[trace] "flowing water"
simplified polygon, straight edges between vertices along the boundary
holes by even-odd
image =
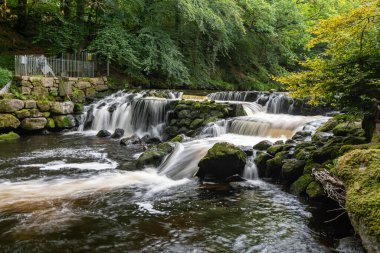
[[[305,129],[311,131],[327,118],[321,116],[309,117],[267,113],[268,104],[262,106],[246,105],[252,113],[248,116],[225,120],[208,125],[198,137],[176,145],[174,151],[159,167],[136,170],[134,163],[142,151],[140,146],[120,147],[117,140],[96,138],[96,130],[123,128],[127,135],[137,134],[161,137],[166,115],[166,104],[172,100],[143,98],[141,94],[130,94],[119,92],[86,108],[82,125],[79,131],[66,134],[56,134],[27,136],[11,143],[0,143],[0,252],[225,252],[332,252],[333,240],[317,227],[311,215],[313,207],[303,204],[298,198],[283,191],[278,186],[259,181],[253,155],[248,158],[244,174],[246,182],[236,183],[222,191],[210,190],[200,185],[192,175],[196,172],[198,162],[215,143],[225,141],[244,147],[250,147],[262,140],[285,140],[299,130]]]

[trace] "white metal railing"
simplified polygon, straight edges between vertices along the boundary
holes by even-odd
[[[93,55],[88,53],[82,53],[78,55],[71,55],[67,54],[62,56],[61,58],[51,57],[47,57],[43,55],[15,55],[15,75],[20,76],[33,76],[37,75],[50,76],[75,77],[94,77],[95,75],[96,62]]]

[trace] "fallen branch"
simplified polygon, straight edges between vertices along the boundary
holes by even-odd
[[[331,173],[328,171],[324,169],[315,169],[315,167],[312,171],[312,175],[315,180],[321,184],[325,192],[329,198],[335,201],[343,208],[345,207],[345,199],[346,193],[345,188],[343,182]]]

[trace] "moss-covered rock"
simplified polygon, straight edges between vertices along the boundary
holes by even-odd
[[[303,173],[304,165],[305,167],[306,162],[302,160],[292,159],[288,159],[286,160],[285,160],[283,166],[282,164],[282,168],[281,175],[282,179],[289,183],[291,183],[298,179]]]
[[[316,133],[319,132],[327,132],[332,131],[334,127],[336,127],[339,123],[337,119],[336,118],[332,118],[330,119],[325,123],[319,127],[316,131]]]
[[[76,126],[76,122],[74,117],[71,115],[62,115],[58,116],[55,116],[53,117],[56,127],[61,128],[71,128]]]
[[[177,142],[181,142],[185,140],[187,138],[189,138],[187,136],[183,134],[180,134],[176,136],[169,141],[170,142],[174,142],[172,143]]]
[[[17,133],[11,132],[10,132],[6,134],[0,134],[0,141],[10,141],[15,140],[20,138],[20,137]]]
[[[380,149],[372,149],[370,150],[355,150],[350,152],[339,158],[336,167],[336,171],[339,178],[343,180],[346,188],[346,209],[353,215],[364,222],[364,224],[369,235],[375,237],[379,243],[380,241],[380,162]]]
[[[164,158],[174,150],[172,144],[168,142],[165,142],[160,144],[152,146],[139,157],[136,162],[136,168],[140,168],[148,166],[154,166],[156,167],[160,165]]]
[[[100,130],[96,135],[96,136],[101,138],[110,137],[112,135],[109,131],[105,130]]]
[[[65,115],[68,114],[72,114],[74,110],[74,103],[70,102],[55,102],[51,104],[51,111],[52,113]]]
[[[265,177],[266,166],[266,162],[270,159],[274,157],[273,156],[265,152],[257,152],[257,153],[256,157],[254,161],[258,169],[259,178],[260,177]]]
[[[266,150],[273,145],[273,143],[267,140],[264,140],[260,142],[253,146],[253,149],[259,150],[263,151]]]
[[[9,129],[14,128],[12,129],[16,129],[20,124],[20,121],[14,116],[10,114],[0,114],[0,130]]]
[[[47,128],[51,129],[55,128],[55,123],[53,118],[47,118],[47,122],[45,126]]]
[[[46,118],[42,118],[42,117],[40,118],[26,118],[22,120],[21,124],[21,128],[25,130],[32,131],[36,130],[40,130],[44,128],[47,122]]]
[[[313,181],[307,186],[306,191],[306,193],[310,199],[317,199],[325,196],[323,188],[318,182],[314,181]]]
[[[24,109],[14,112],[14,114],[18,119],[22,119],[25,118],[30,117],[31,113],[30,115],[30,110],[26,109]]]
[[[281,174],[282,166],[284,163],[286,161],[284,160],[289,158],[288,152],[284,151],[281,151],[274,156],[274,158],[270,159],[266,162],[266,169],[265,176],[270,178],[277,179],[279,178]]]
[[[272,155],[274,155],[278,153],[279,152],[283,151],[284,147],[283,145],[272,145],[274,146],[270,146],[267,150],[267,154],[268,153]]]
[[[196,129],[200,126],[201,126],[204,120],[202,119],[195,119],[191,122],[190,127],[190,129]]]
[[[335,126],[332,130],[335,136],[344,136],[353,135],[360,136],[364,136],[364,131],[361,127],[361,123],[357,122],[344,122],[346,123],[341,123]]]
[[[17,111],[18,111],[24,108],[24,103],[22,100],[14,99],[2,99],[4,100],[0,100],[0,113],[11,113]]]
[[[74,113],[82,113],[84,111],[84,107],[83,104],[79,103],[75,103],[74,108]]]
[[[220,181],[224,182],[230,177],[234,175],[242,175],[246,163],[247,155],[240,149],[234,145],[225,142],[223,143],[217,143],[207,152],[206,156],[202,158],[198,165],[199,169],[196,174],[201,180],[214,181]]]
[[[312,178],[310,174],[305,174],[300,177],[291,185],[290,190],[291,193],[296,195],[300,195],[306,191],[306,189],[311,182],[312,182]]]
[[[37,101],[37,107],[41,112],[45,112],[50,110],[50,102],[48,101],[44,101],[44,100],[42,101]]]

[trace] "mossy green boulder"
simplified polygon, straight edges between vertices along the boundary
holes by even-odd
[[[21,123],[21,127],[22,129],[30,131],[39,130],[43,129],[47,123],[47,122],[46,118],[40,117],[42,118],[27,118],[23,119]]]
[[[306,162],[302,160],[292,159],[286,159],[284,162],[283,166],[282,164],[281,176],[282,180],[286,181],[287,183],[291,183],[298,179],[303,173],[303,170],[305,166]]]
[[[242,175],[245,167],[247,156],[242,150],[234,145],[229,143],[224,142],[222,143],[216,143],[212,148],[208,150],[207,154],[202,158],[198,165],[199,168],[195,175],[196,176],[203,180],[219,182],[225,182],[230,177],[236,175]]]
[[[318,182],[314,181],[313,181],[307,186],[306,191],[306,193],[310,199],[317,199],[325,196],[323,188]]]
[[[260,177],[265,177],[266,166],[266,162],[270,159],[274,157],[273,156],[265,152],[257,152],[256,157],[254,161],[258,169],[259,178]]]
[[[176,136],[169,141],[170,142],[181,142],[185,140],[187,138],[189,138],[187,136],[183,134],[180,134]]]
[[[156,167],[160,165],[164,158],[174,150],[173,145],[173,144],[169,142],[166,142],[151,146],[148,150],[147,150],[137,159],[136,164],[136,168],[140,168],[148,166],[154,166]]]
[[[76,126],[76,122],[74,117],[71,115],[62,115],[58,116],[55,116],[53,117],[56,127],[61,128],[71,128]]]
[[[262,151],[266,150],[273,145],[273,143],[267,140],[264,140],[260,142],[253,146],[253,150],[254,149]]]
[[[15,140],[20,138],[20,137],[17,133],[11,132],[10,132],[6,134],[0,134],[0,141],[10,141]]]
[[[14,116],[11,114],[0,114],[0,130],[7,129],[15,129],[20,125],[20,121]]]
[[[14,114],[18,119],[22,119],[25,118],[30,117],[30,110],[26,109],[24,109],[14,112]]]

